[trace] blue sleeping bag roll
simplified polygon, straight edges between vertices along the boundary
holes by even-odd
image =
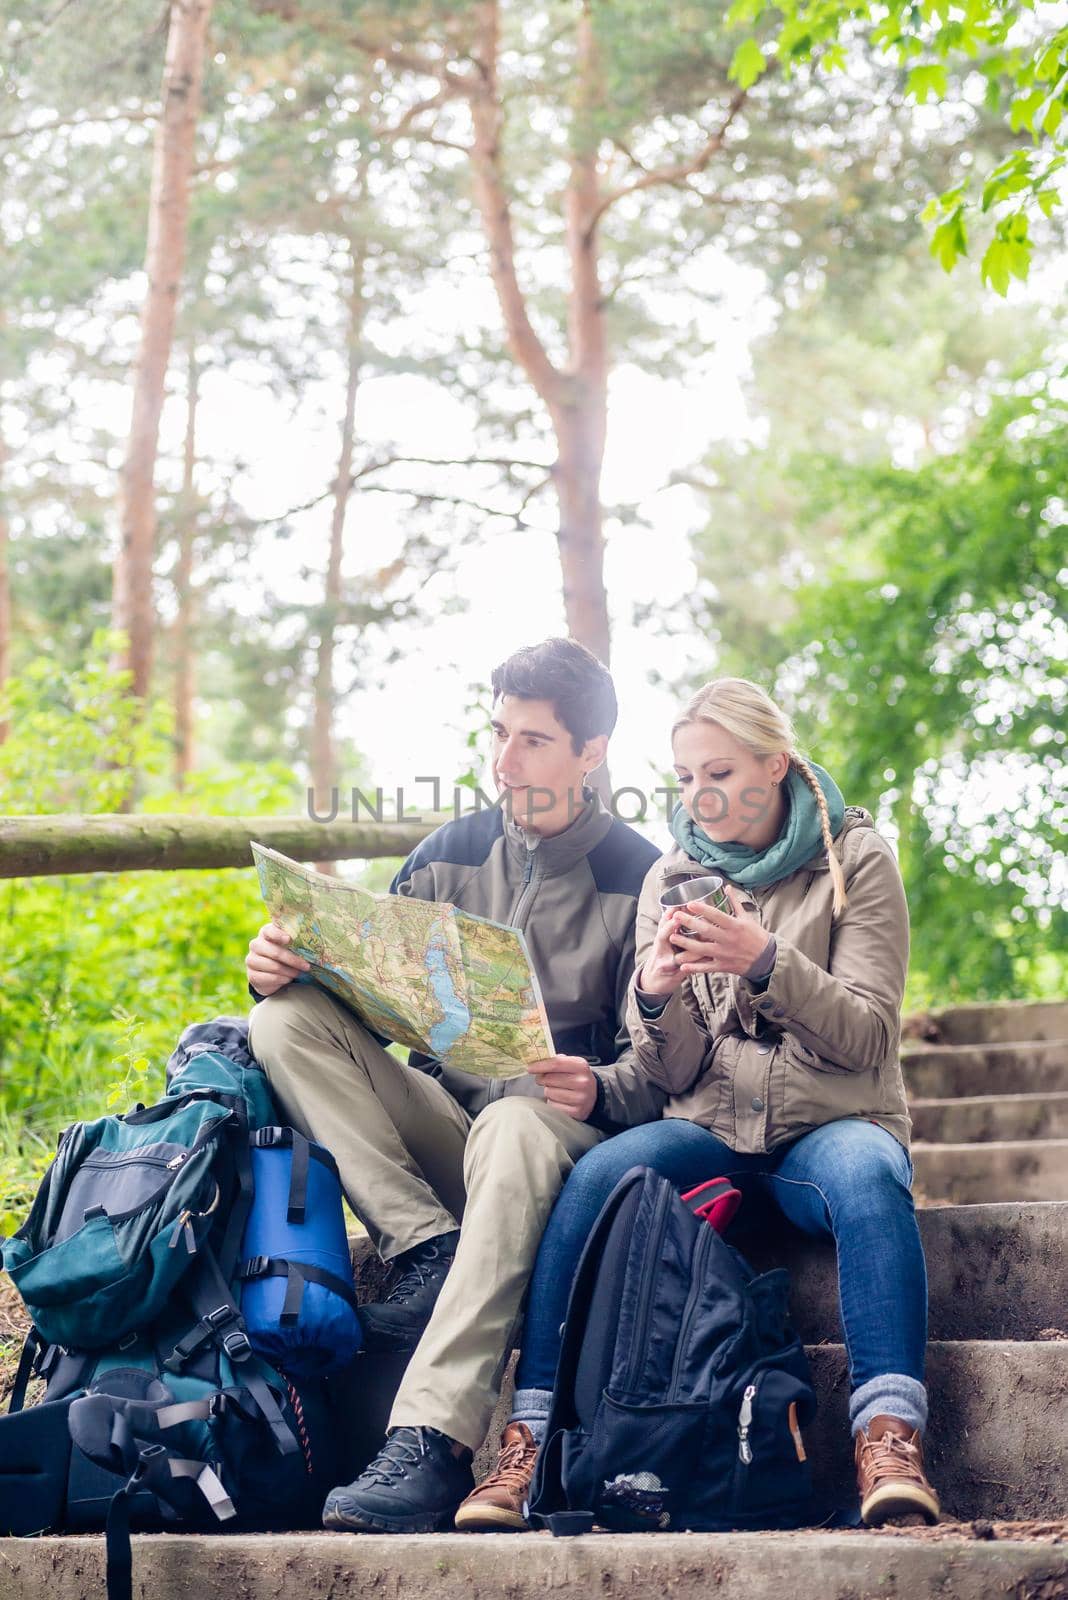
[[[254,1350],[294,1379],[305,1380],[325,1376],[348,1365],[362,1344],[337,1166],[329,1152],[291,1128],[265,1127],[250,1134],[254,1197],[243,1239],[239,1275],[242,1281],[241,1309]]]

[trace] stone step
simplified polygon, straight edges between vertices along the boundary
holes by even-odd
[[[297,1600],[403,1596],[405,1600],[535,1600],[576,1595],[642,1600],[653,1594],[684,1600],[756,1600],[788,1595],[794,1600],[865,1600],[875,1596],[913,1600],[1058,1600],[1068,1592],[1068,1545],[1046,1538],[967,1537],[948,1529],[922,1538],[902,1530],[723,1534],[593,1534],[579,1539],[555,1539],[545,1534],[383,1536],[330,1533],[200,1536],[185,1534],[134,1536],[134,1594],[156,1600]],[[103,1537],[0,1540],[0,1562],[10,1600],[101,1600],[105,1570]]]
[[[1064,1403],[1068,1388],[1068,1342],[971,1341],[931,1341],[928,1350],[927,1378],[930,1396],[928,1451],[931,1473],[947,1515],[957,1518],[1050,1518],[1068,1515],[1068,1431],[1064,1426]],[[847,1405],[849,1388],[846,1354],[842,1344],[808,1345],[819,1402],[818,1414],[806,1435],[818,1499],[828,1509],[855,1501]],[[393,1396],[404,1370],[404,1357],[360,1355],[341,1378],[333,1380],[334,1405],[339,1418],[344,1418],[345,1479],[355,1476],[380,1445]],[[486,1442],[475,1461],[476,1478],[486,1475],[495,1461],[500,1434],[511,1408],[511,1379],[509,1373]]]
[[[1018,1001],[956,1005],[910,1016],[904,1020],[903,1031],[905,1038],[924,1039],[945,1044],[998,1043],[1015,1041],[1068,1040],[1068,1000],[1023,1002]]]
[[[913,1144],[914,1191],[920,1204],[943,1201],[959,1205],[1013,1201],[1068,1200],[1068,1139],[998,1141],[981,1144]]]
[[[1068,1204],[1056,1200],[918,1207],[917,1216],[926,1259],[929,1290],[929,1337],[947,1340],[1031,1340],[1049,1328],[1068,1328]],[[834,1244],[804,1235],[758,1195],[747,1196],[730,1239],[757,1272],[785,1266],[791,1274],[791,1312],[800,1336],[808,1343],[841,1338]],[[358,1300],[365,1302],[383,1294],[389,1282],[368,1239],[351,1239]]]
[[[930,1411],[925,1443],[926,1463],[946,1515],[960,1519],[1013,1517],[1062,1518],[1068,1513],[1068,1431],[1064,1424],[1068,1382],[1068,1340],[1057,1342],[931,1342],[928,1347],[926,1373]],[[848,1423],[848,1367],[842,1345],[809,1346],[820,1406],[806,1438],[818,1493],[831,1504],[844,1504],[852,1493],[853,1472]]]
[[[913,1139],[929,1142],[964,1143],[1030,1139],[1068,1138],[1068,1092],[1057,1093],[997,1094],[949,1098],[912,1099],[909,1103]]]
[[[1049,1041],[990,1045],[967,1045],[921,1046],[903,1050],[901,1058],[906,1087],[910,1097],[927,1098],[1026,1093],[1056,1093],[1068,1091],[1068,1041]]]
[[[1068,1205],[1060,1201],[934,1207],[917,1211],[927,1264],[930,1338],[944,1340],[1032,1340],[1049,1328],[1068,1328]],[[784,1265],[791,1273],[791,1312],[800,1336],[809,1343],[840,1339],[836,1259],[832,1243],[805,1237],[776,1212],[754,1212],[747,1203],[739,1219],[746,1224],[732,1231],[731,1239],[758,1271]]]

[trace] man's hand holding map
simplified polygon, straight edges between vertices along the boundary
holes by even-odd
[[[261,889],[273,921],[291,936],[291,949],[310,963],[310,978],[340,998],[375,1032],[459,1070],[494,1079],[520,1076],[528,1066],[553,1056],[554,1050],[542,999],[522,931],[463,912],[448,903],[372,893],[350,881],[325,876],[259,844],[252,843]]]

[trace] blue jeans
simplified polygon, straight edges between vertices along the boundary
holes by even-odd
[[[631,1129],[599,1145],[579,1159],[559,1196],[542,1240],[531,1282],[516,1389],[552,1389],[572,1277],[590,1228],[617,1181],[634,1165],[650,1166],[683,1190],[718,1176],[730,1177],[744,1194],[758,1188],[769,1194],[784,1215],[806,1234],[833,1237],[837,1250],[841,1318],[853,1391],[884,1374],[903,1374],[922,1383],[927,1332],[927,1273],[910,1190],[912,1167],[908,1154],[893,1136],[872,1122],[852,1118],[829,1123],[768,1154],[739,1154],[699,1125],[682,1119],[668,1118]]]

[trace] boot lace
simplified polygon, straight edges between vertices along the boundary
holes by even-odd
[[[385,1298],[385,1304],[402,1303],[412,1298],[431,1281],[434,1269],[451,1261],[452,1257],[436,1246],[429,1246],[417,1257],[406,1264],[399,1279]]]
[[[400,1427],[392,1431],[378,1454],[360,1476],[365,1482],[391,1486],[407,1476],[408,1470],[429,1453],[429,1429]]]
[[[886,1481],[906,1479],[918,1483],[926,1482],[918,1448],[915,1444],[889,1431],[876,1440],[868,1440],[865,1445],[866,1465],[871,1477],[871,1488],[878,1487]]]
[[[510,1490],[522,1491],[527,1487],[537,1454],[538,1447],[536,1442],[527,1443],[520,1437],[512,1441],[501,1451],[496,1470],[493,1475],[494,1480]]]

